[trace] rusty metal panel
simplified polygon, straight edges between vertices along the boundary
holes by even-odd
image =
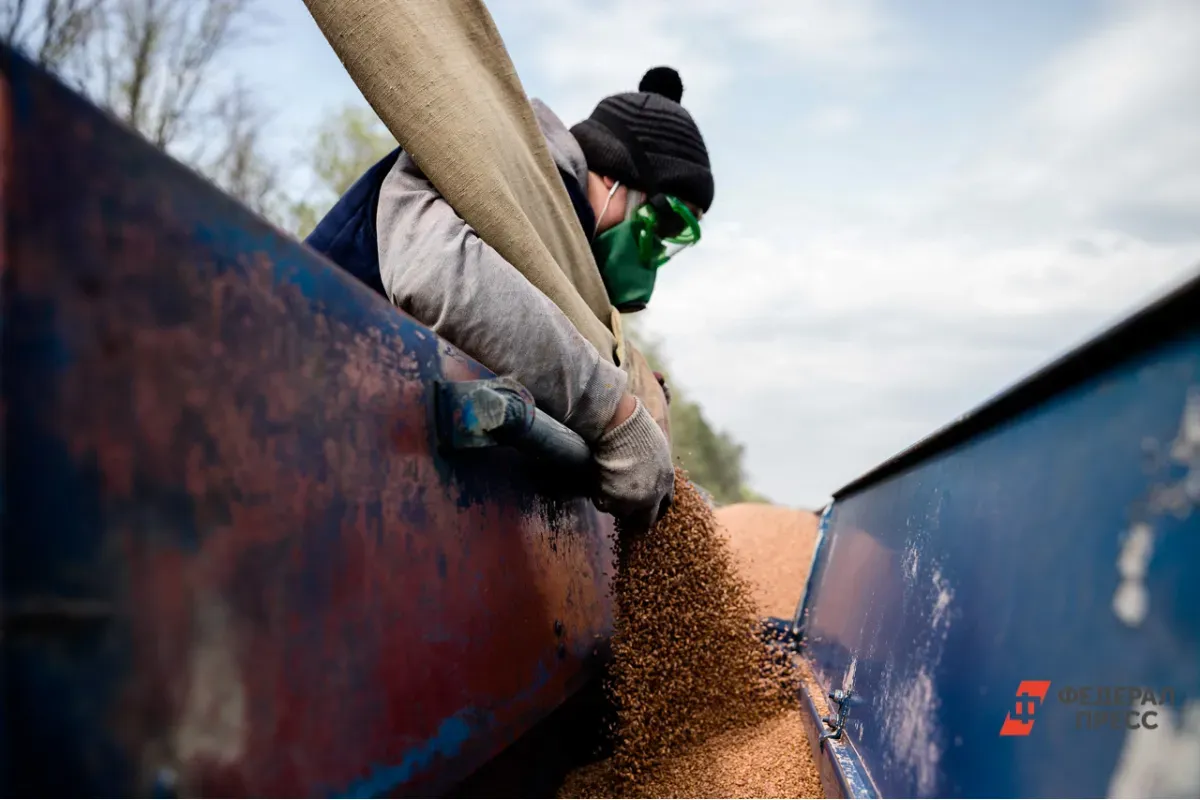
[[[450,455],[437,447],[433,383],[492,376],[370,291],[5,50],[3,381],[4,438],[3,645],[6,794],[127,796],[152,792],[252,796],[367,796],[442,792],[555,708],[589,676],[611,627],[611,519],[529,469],[525,456],[503,447]]]

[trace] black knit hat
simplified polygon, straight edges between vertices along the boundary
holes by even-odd
[[[602,100],[588,119],[570,129],[583,150],[589,170],[651,195],[666,192],[707,212],[713,200],[714,184],[707,149],[695,121],[680,104],[683,88],[680,76],[671,67],[655,67],[648,71],[639,84],[639,91],[614,95]]]

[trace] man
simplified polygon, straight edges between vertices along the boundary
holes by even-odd
[[[649,526],[666,510],[673,496],[673,470],[668,439],[642,401],[630,391],[628,373],[603,357],[554,303],[467,226],[407,154],[397,149],[371,168],[341,199],[307,239],[307,243],[359,277],[405,311],[498,374],[511,376],[528,388],[542,409],[575,431],[591,445],[600,476],[598,506],[619,517]],[[543,103],[532,101],[537,121],[588,240],[611,305],[623,313],[644,308],[652,294],[656,270],[680,249],[700,240],[699,218],[713,202],[713,181],[706,147],[694,120],[680,104],[683,86],[676,71],[662,66],[648,71],[637,91],[604,98],[589,118],[569,130]]]

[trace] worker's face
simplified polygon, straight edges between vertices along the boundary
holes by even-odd
[[[625,220],[630,210],[628,206],[631,194],[627,187],[611,178],[604,177],[589,172],[588,192],[589,202],[597,219],[596,235],[602,233]],[[692,203],[685,203],[699,221],[705,213]],[[635,192],[639,201],[646,200],[644,195]]]
[[[589,183],[589,189],[594,189],[593,209],[598,220],[592,249],[612,305],[624,314],[645,308],[653,291],[657,271],[678,252],[697,243],[701,234],[699,222],[690,206],[672,195],[660,194],[648,199],[640,191],[628,190],[617,182],[598,177]]]
[[[629,196],[627,188],[610,178],[600,176],[589,172],[588,191],[589,202],[597,219],[596,235],[602,233],[625,220]]]

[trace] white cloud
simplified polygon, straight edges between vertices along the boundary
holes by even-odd
[[[853,109],[839,106],[833,106],[818,109],[807,117],[803,126],[807,131],[820,135],[831,135],[845,132],[854,128],[858,122],[858,115]]]
[[[986,219],[997,220],[996,233],[1024,235],[1072,227],[1084,230],[1113,229],[1153,240],[1187,238],[1200,228],[1200,39],[1200,4],[1167,0],[1124,0],[1112,3],[1106,24],[1068,49],[1028,81],[1030,100],[975,163],[955,177],[933,201],[939,212],[979,227]]]
[[[1126,239],[1095,256],[1066,241],[979,252],[942,242],[847,240],[834,236],[793,246],[712,232],[703,248],[682,257],[661,272],[657,292],[643,325],[663,340],[674,372],[720,426],[730,429],[747,444],[748,465],[758,487],[780,500],[816,504],[830,491],[971,408],[1154,295],[1200,259],[1200,246],[1162,246]]]
[[[644,326],[662,339],[675,373],[718,423],[747,443],[747,460],[756,486],[781,501],[817,505],[827,494],[1123,316],[1200,266],[1200,31],[1200,4],[1138,1],[1112,4],[1103,24],[1032,74],[1026,99],[969,163],[949,180],[909,189],[891,218],[865,207],[833,222],[820,211],[789,205],[786,227],[714,225],[700,247],[664,268]]]
[[[536,38],[535,64],[548,80],[554,94],[546,99],[568,118],[586,116],[594,99],[633,88],[649,65],[668,64],[680,71],[685,83],[685,106],[701,115],[714,107],[735,74],[778,69],[781,64],[819,65],[824,70],[862,71],[877,68],[900,56],[897,33],[873,0],[700,0],[684,5],[668,0],[511,0]]]
[[[700,6],[725,19],[747,42],[765,46],[775,55],[796,64],[845,69],[869,69],[884,66],[905,55],[895,24],[879,3],[869,0],[746,0],[740,4],[717,0],[706,0]]]
[[[731,78],[732,71],[719,42],[707,47],[689,35],[690,26],[679,21],[680,6],[656,0],[615,0],[603,3],[584,2],[580,0],[525,0],[539,7],[538,22],[540,33],[534,56],[539,72],[547,77],[554,93],[546,98],[565,120],[586,118],[598,98],[635,89],[646,69],[657,64],[667,64],[680,71],[685,87],[684,104],[695,112],[710,107]]]

